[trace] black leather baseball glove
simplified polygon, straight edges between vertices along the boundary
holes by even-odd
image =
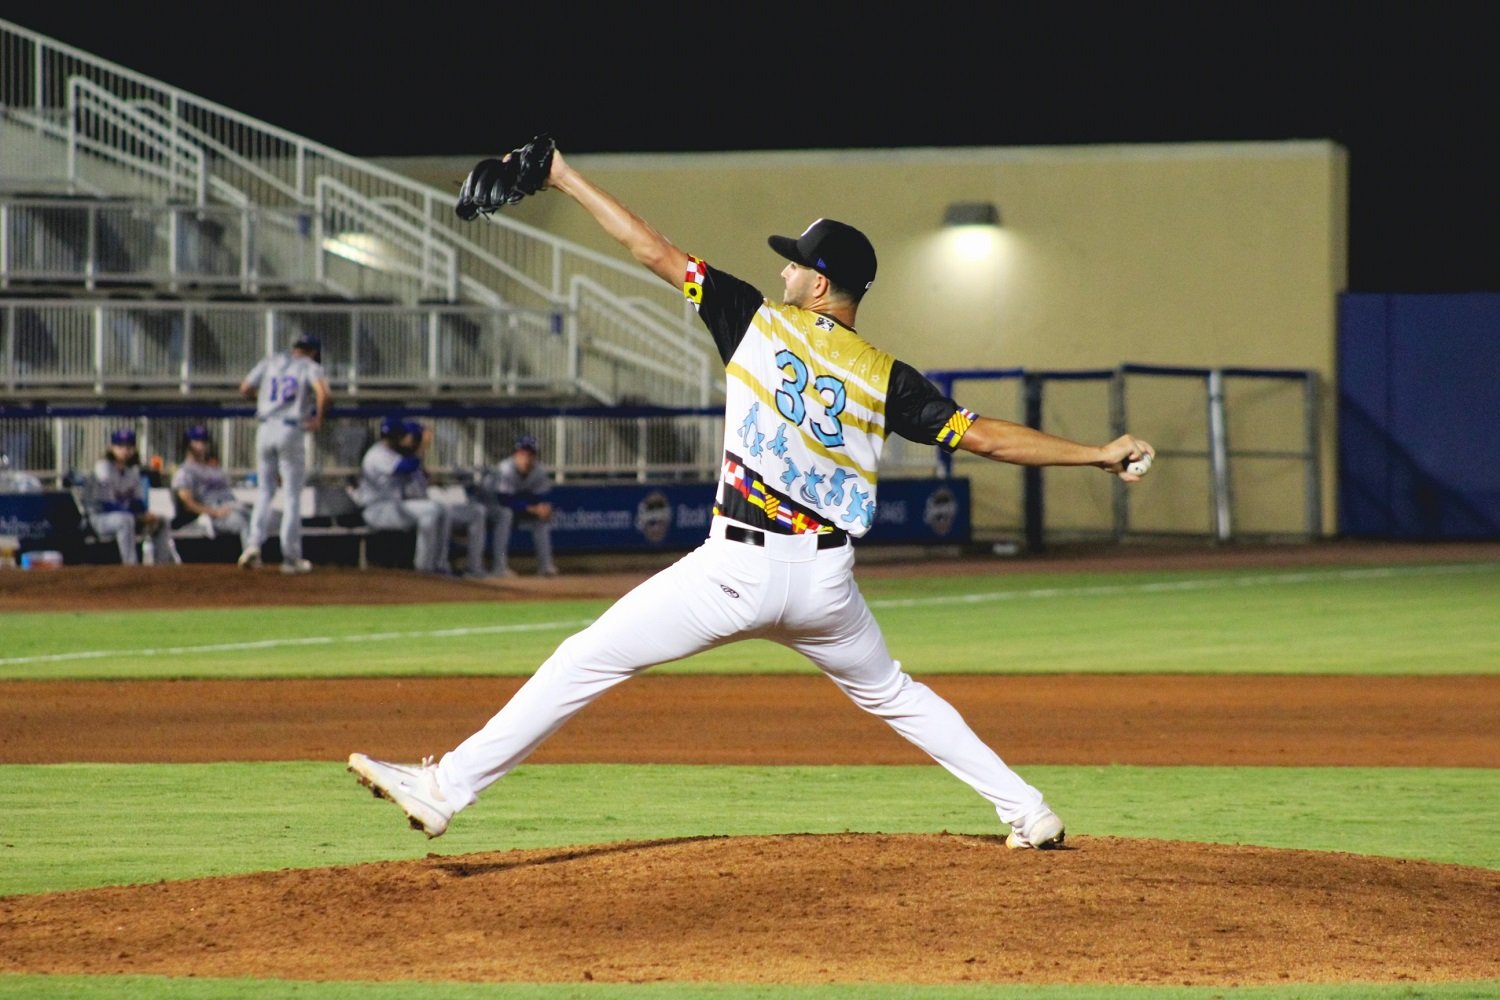
[[[507,205],[511,205],[542,189],[549,175],[555,143],[551,136],[542,134],[501,158],[485,158],[474,167],[462,185],[455,208],[456,214],[467,221]]]

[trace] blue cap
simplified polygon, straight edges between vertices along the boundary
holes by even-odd
[[[210,435],[208,429],[202,425],[195,425],[188,428],[185,435],[187,440],[192,441],[210,441]]]
[[[402,421],[403,432],[412,436],[421,437],[424,432],[424,425],[418,420],[409,418]]]
[[[387,415],[382,421],[379,427],[379,435],[384,438],[400,436],[404,434],[405,420],[399,415]]]
[[[304,349],[314,354],[320,354],[321,350],[321,340],[317,335],[303,333],[299,336],[292,346],[296,348]]]
[[[514,450],[528,450],[535,454],[539,452],[538,442],[535,436],[528,434],[522,436],[517,439],[514,446]]]
[[[137,437],[133,430],[126,428],[122,428],[114,431],[111,435],[110,441],[111,445],[125,445],[134,446],[137,442]]]

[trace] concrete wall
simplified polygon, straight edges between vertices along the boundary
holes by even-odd
[[[819,215],[841,219],[864,229],[877,247],[880,274],[859,313],[861,333],[921,369],[964,367],[1076,368],[1139,364],[1315,369],[1323,379],[1323,497],[1335,497],[1333,399],[1337,294],[1346,287],[1347,156],[1331,141],[1265,143],[577,156],[570,160],[686,250],[779,296],[781,262],[764,244],[768,233],[795,235]],[[1253,461],[1235,469],[1236,521],[1247,530],[1274,532],[1301,530],[1301,474],[1287,461],[1261,469]],[[1166,531],[1207,529],[1207,466],[1184,457],[1175,476],[1161,467],[1131,495],[1136,522]],[[1204,448],[1198,390],[1132,386],[1131,429],[1160,446],[1188,450]],[[1237,447],[1300,447],[1300,406],[1284,390],[1264,385],[1244,392],[1231,443]],[[1089,530],[1109,523],[1109,480],[1079,471],[1048,472],[1049,523]],[[517,219],[599,250],[623,254],[570,199],[542,195],[507,210]],[[976,479],[976,524],[982,532],[1020,523],[1016,470],[965,461],[958,470]],[[1081,388],[1059,393],[1046,412],[1049,430],[1098,441],[1107,434],[1107,409]],[[957,245],[959,232],[941,228],[945,205],[958,200],[997,204],[1004,223],[965,258]],[[453,192],[483,151],[467,157],[385,159],[381,164]],[[1014,393],[994,387],[957,392],[961,402],[993,415],[1015,418]],[[1324,532],[1334,532],[1333,504],[1324,503]]]

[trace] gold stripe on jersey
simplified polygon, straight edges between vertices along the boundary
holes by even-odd
[[[811,450],[835,463],[852,467],[868,482],[875,482],[876,475],[874,471],[855,461],[847,449],[835,451],[822,444],[799,427],[798,431],[805,445]],[[726,374],[742,383],[767,405],[770,411],[779,415],[773,391],[766,388],[748,371],[735,361],[726,366]],[[840,422],[861,425],[855,420],[849,418],[847,412],[839,417]],[[883,435],[883,429],[870,429],[864,424],[865,433]]]
[[[837,416],[840,423],[854,426],[866,434],[884,437],[886,433],[881,423],[860,414],[868,410],[861,405],[857,411],[848,408],[847,387],[846,383],[846,408]],[[735,362],[731,362],[725,370],[754,390],[775,409],[775,391],[783,389],[784,385],[779,383],[774,390],[766,390],[751,374],[747,369]],[[829,401],[816,390],[810,387],[802,392],[803,398],[815,401],[820,405],[826,407]]]
[[[793,346],[800,347],[820,364],[845,382],[846,398],[859,404],[871,413],[880,415],[880,423],[883,427],[883,405],[895,360],[894,356],[875,348],[855,333],[833,323],[832,331],[816,328],[817,314],[798,310],[789,315],[815,318],[810,331],[790,322],[788,313],[777,311],[776,316],[780,321],[774,330],[761,329],[766,336],[774,340],[778,333],[797,342]]]
[[[878,433],[884,435],[883,403],[885,394],[883,389],[869,383],[874,382],[881,387],[887,384],[894,358],[858,341],[864,350],[857,352],[850,350],[848,359],[857,362],[852,370],[840,356],[844,351],[819,351],[818,345],[809,343],[795,328],[780,324],[771,328],[758,313],[753,325],[758,333],[773,343],[779,340],[808,361],[814,361],[818,367],[828,369],[825,373],[837,375],[845,384],[846,399],[857,404],[874,418],[865,426],[879,428]]]

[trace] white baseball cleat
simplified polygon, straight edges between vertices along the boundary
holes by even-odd
[[[244,549],[236,564],[242,569],[250,570],[259,566],[261,562],[261,552],[259,548],[254,546]]]
[[[1065,838],[1065,828],[1061,819],[1049,809],[1031,818],[1024,831],[1014,826],[1006,838],[1006,847],[1013,849],[1054,849],[1062,846]]]
[[[296,575],[310,573],[313,567],[310,561],[306,559],[299,559],[299,560],[288,562],[283,562],[281,569],[282,573],[288,575]]]
[[[355,774],[360,784],[369,788],[375,797],[390,800],[404,811],[413,829],[423,831],[430,840],[444,833],[455,810],[446,801],[437,783],[436,766],[432,757],[425,758],[420,765],[400,765],[374,759],[359,753],[352,753],[348,760],[348,770]]]

